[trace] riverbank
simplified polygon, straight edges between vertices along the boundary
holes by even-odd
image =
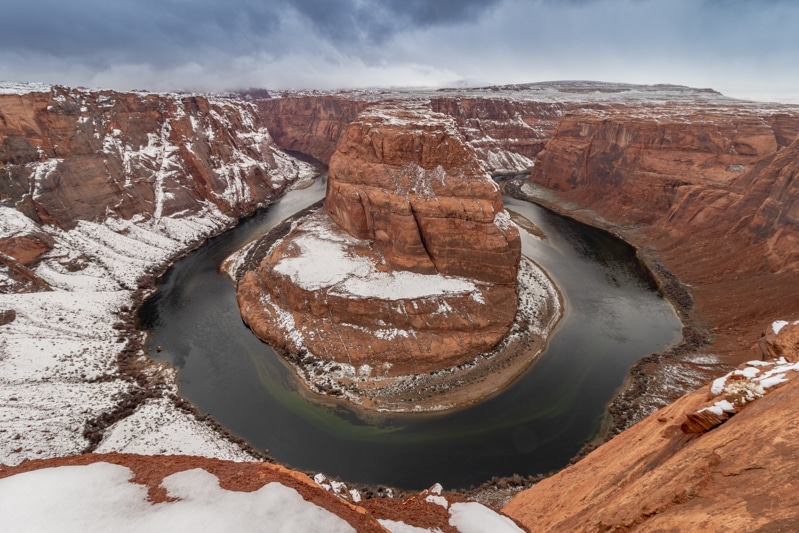
[[[657,250],[638,247],[625,236],[625,232],[634,229],[618,225],[576,205],[558,201],[556,194],[546,189],[536,186],[525,177],[507,180],[502,183],[503,193],[518,199],[535,203],[558,214],[606,231],[635,248],[637,257],[647,267],[662,294],[671,304],[683,325],[682,340],[666,350],[644,356],[632,365],[629,375],[608,405],[608,418],[604,421],[600,433],[572,461],[577,460],[591,450],[650,414],[730,368],[713,355],[703,351],[712,343],[712,333],[696,309],[690,290],[658,260]]]

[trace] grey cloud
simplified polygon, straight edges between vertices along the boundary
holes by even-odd
[[[738,0],[142,0],[6,0],[0,19],[0,78],[123,87],[222,89],[258,84],[274,88],[295,87],[318,88],[471,82],[502,83],[584,78],[645,83],[678,83],[717,87],[731,80],[785,86],[796,81],[799,35],[793,27],[799,18],[799,3],[786,0],[754,2]]]
[[[107,0],[42,0],[35,2],[14,2],[4,7],[0,25],[0,50],[33,51],[57,57],[77,57],[91,61],[102,61],[106,58],[168,62],[171,56],[178,55],[182,59],[193,52],[211,48],[235,55],[250,53],[255,49],[280,54],[292,47],[280,33],[281,24],[291,9],[308,20],[316,31],[335,45],[352,50],[379,43],[408,28],[455,24],[473,19],[496,4],[500,0],[442,0],[438,1],[412,0],[365,1],[357,0],[276,0],[269,2],[246,0],[209,1],[171,0],[145,0],[116,2]],[[297,41],[306,38],[301,34],[289,36]]]

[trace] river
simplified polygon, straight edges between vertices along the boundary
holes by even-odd
[[[479,485],[494,476],[537,474],[561,468],[598,432],[606,405],[625,378],[631,364],[644,355],[661,350],[680,339],[681,324],[630,246],[609,234],[555,214],[533,204],[506,197],[505,205],[540,226],[547,237],[542,241],[522,231],[523,253],[541,265],[557,284],[564,298],[564,315],[545,351],[524,375],[503,391],[473,407],[442,413],[405,415],[365,413],[345,404],[335,407],[313,402],[298,392],[300,385],[293,372],[272,349],[254,337],[239,317],[233,283],[217,270],[222,260],[235,250],[299,210],[323,198],[325,189],[323,177],[310,188],[290,192],[280,201],[202,246],[172,266],[138,314],[141,326],[149,332],[148,351],[153,358],[177,366],[180,394],[221,424],[287,466],[337,476],[348,482],[390,485],[406,489],[423,489],[438,481],[448,489]]]

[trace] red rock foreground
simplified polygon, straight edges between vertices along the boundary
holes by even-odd
[[[245,273],[238,285],[239,305],[244,319],[257,336],[292,355],[299,365],[320,364],[341,383],[370,389],[373,385],[358,383],[364,379],[380,380],[401,377],[405,380],[471,363],[479,353],[491,350],[507,335],[517,314],[517,282],[521,245],[519,235],[504,209],[499,190],[455,128],[452,120],[436,114],[418,114],[405,110],[385,111],[362,116],[348,128],[330,162],[326,209],[297,223],[292,231],[270,249],[255,270]],[[551,312],[541,320],[548,325],[556,305],[552,290],[546,304]],[[317,390],[340,387],[317,383]]]
[[[795,489],[799,473],[795,445],[799,438],[799,426],[795,414],[799,396],[799,348],[795,341],[798,326],[796,322],[781,328],[779,341],[769,340],[771,346],[782,346],[783,359],[774,362],[754,361],[665,407],[614,438],[577,463],[516,496],[503,510],[535,532],[652,531],[754,532],[799,531],[799,495]],[[703,428],[699,425],[712,417],[717,421]]]

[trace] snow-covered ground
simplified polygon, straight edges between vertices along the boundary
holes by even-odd
[[[354,527],[330,511],[304,499],[296,490],[277,482],[272,482],[253,492],[238,492],[222,489],[215,476],[199,468],[175,473],[165,478],[162,483],[172,501],[152,503],[147,500],[147,486],[130,482],[132,471],[123,466],[100,462],[88,465],[50,468],[28,472],[0,480],[0,522],[4,531],[45,531],[78,532],[94,531],[135,532],[167,531],[174,532],[221,531],[280,531],[355,532]]]
[[[142,386],[120,371],[118,357],[130,340],[138,341],[141,334],[130,328],[130,314],[141,278],[166,265],[207,238],[232,226],[236,220],[222,213],[215,203],[207,200],[193,209],[167,215],[163,204],[171,195],[165,184],[182,162],[174,157],[177,148],[169,144],[168,131],[151,132],[146,146],[133,147],[117,138],[118,129],[106,137],[102,153],[120,156],[128,180],[134,178],[151,184],[155,201],[154,215],[121,219],[109,211],[103,220],[80,220],[69,232],[52,225],[39,225],[12,207],[0,205],[0,241],[37,234],[55,242],[32,272],[53,289],[45,292],[14,294],[11,270],[0,266],[0,313],[16,317],[0,328],[0,464],[15,465],[25,460],[75,454],[99,443],[93,422],[113,411],[114,419],[102,424],[99,451],[126,451],[149,454],[182,453],[243,461],[253,457],[168,399],[177,391],[172,370],[153,363],[139,352],[128,356],[144,376],[156,377],[162,388],[156,393],[141,396]],[[250,154],[233,151],[230,165],[213,169],[227,184],[219,199],[233,206],[249,200],[245,172],[256,166],[274,190],[293,180],[311,178],[316,169],[276,150],[266,130],[255,128],[248,110],[223,102],[211,102],[218,123],[227,119],[220,114],[238,112],[246,127],[243,133]],[[54,170],[53,159],[26,164],[33,198],[46,174]],[[0,83],[0,94],[51,90],[49,86]],[[105,97],[74,92],[70,98],[94,98],[100,103]],[[130,413],[130,397],[139,394],[135,412]],[[183,97],[174,95],[179,116]],[[170,119],[178,117],[166,118],[162,130],[169,130]],[[268,150],[260,160],[250,156]],[[83,433],[95,432],[92,442]]]
[[[381,272],[372,259],[351,254],[348,246],[364,246],[361,241],[340,230],[326,214],[306,218],[301,225],[302,233],[292,241],[301,251],[296,257],[284,258],[275,265],[274,270],[291,278],[296,285],[308,291],[324,289],[333,294],[339,294],[353,298],[376,298],[384,300],[395,300],[419,298],[450,294],[480,293],[475,283],[467,278],[434,274],[424,275],[406,271]]]
[[[103,224],[83,221],[67,232],[46,225],[43,229],[56,239],[56,245],[34,272],[53,287],[52,291],[23,294],[0,294],[0,309],[14,309],[17,318],[0,329],[0,463],[14,465],[26,459],[36,459],[80,453],[89,445],[83,434],[86,422],[114,409],[118,402],[137,386],[118,375],[117,357],[126,340],[118,327],[120,311],[133,305],[132,298],[138,279],[150,269],[183,252],[200,239],[221,231],[235,222],[209,206],[204,212],[191,217],[170,220],[169,227],[180,227],[179,231],[168,232],[181,238],[168,237],[166,228],[108,218]],[[242,460],[250,458],[234,444],[227,442],[201,422],[164,399],[148,401],[132,416],[110,427],[100,445],[103,451],[136,451],[140,453],[192,453],[204,456]],[[84,269],[71,272],[65,265],[80,256],[89,258]],[[15,221],[20,217],[14,209],[2,208],[0,219]],[[173,386],[164,393],[177,391],[169,371],[153,366],[152,372],[162,372]]]
[[[216,476],[201,468],[179,471],[164,477],[160,484],[167,496],[154,503],[148,496],[148,486],[134,480],[134,470],[125,466],[100,461],[92,464],[50,467],[17,474],[0,480],[0,523],[4,531],[49,531],[72,532],[96,531],[135,532],[163,531],[178,532],[215,531],[356,532],[354,525],[320,504],[323,498],[304,496],[295,488],[286,485],[284,479],[278,478],[251,492],[224,489]],[[450,502],[438,484],[416,496],[432,507],[441,506],[447,511],[439,524],[444,520],[456,531],[463,533],[517,533],[523,531],[510,519],[476,502]],[[358,525],[370,524],[375,531],[381,526],[392,533],[421,532],[441,532],[440,527],[424,528],[410,525],[402,520],[383,519],[375,520],[361,510]]]

